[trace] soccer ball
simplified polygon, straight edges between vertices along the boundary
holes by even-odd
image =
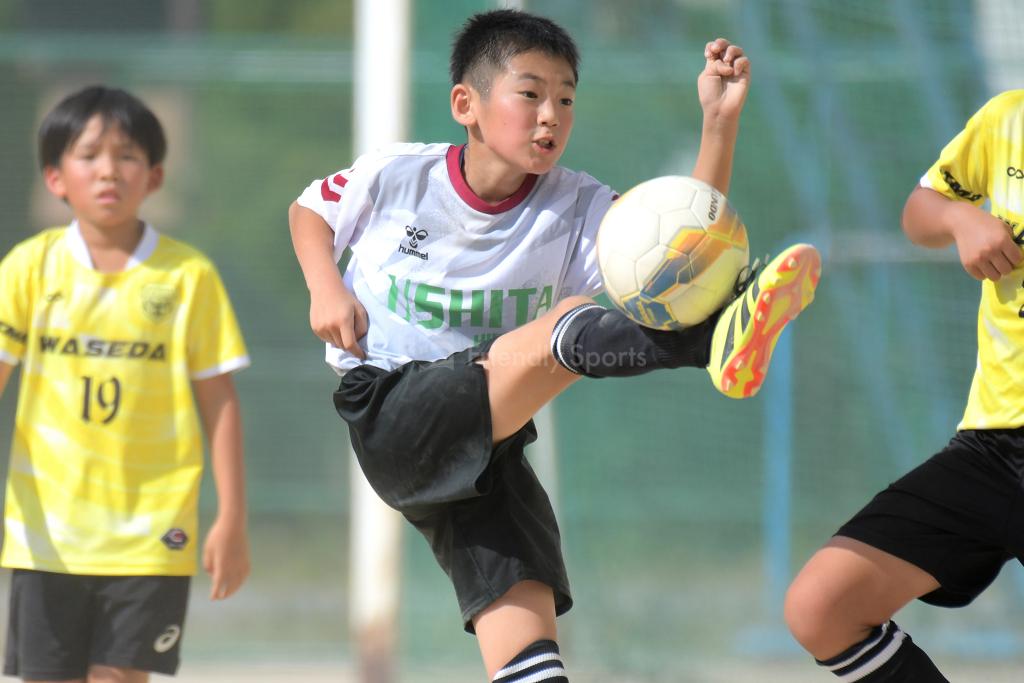
[[[597,256],[607,294],[616,307],[637,323],[660,330],[680,329],[699,323],[727,302],[741,269],[749,264],[749,248],[745,226],[723,194],[704,182],[686,176],[662,176],[640,183],[617,199],[602,220],[597,237]]]

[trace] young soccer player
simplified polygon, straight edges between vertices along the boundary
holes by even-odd
[[[219,510],[205,542],[202,565],[212,574],[211,599],[224,599],[237,590],[249,572],[239,404],[230,373],[250,364],[231,305],[214,266],[196,250],[160,234],[137,216],[144,199],[161,186],[166,143],[160,122],[143,103],[125,91],[96,86],[77,91],[59,103],[43,120],[39,134],[40,161],[47,189],[69,205],[74,219],[68,227],[46,230],[14,247],[0,263],[0,393],[18,363],[22,368],[7,488],[2,566],[13,569],[5,673],[33,681],[146,682],[150,671],[173,675],[177,668],[190,579],[196,568],[197,506],[204,452],[193,397],[210,443]]]
[[[359,158],[352,167],[312,183],[289,210],[294,247],[310,291],[312,329],[328,343],[327,361],[343,375],[333,403],[348,425],[358,460],[376,492],[423,533],[454,585],[467,631],[476,633],[489,677],[501,681],[567,681],[558,650],[555,617],[572,606],[557,526],[547,497],[524,458],[524,446],[537,437],[531,416],[580,377],[630,376],[660,368],[707,367],[720,390],[738,398],[757,392],[780,329],[811,301],[819,267],[818,252],[805,244],[790,249],[768,266],[722,315],[680,333],[645,329],[588,298],[602,290],[594,246],[597,227],[616,195],[588,175],[557,166],[572,131],[578,71],[577,49],[567,32],[549,20],[511,9],[472,16],[456,37],[451,58],[451,113],[467,132],[466,144],[401,144]],[[701,146],[693,175],[727,192],[735,141],[750,74],[749,61],[740,48],[720,38],[707,44],[698,90],[705,117]],[[347,246],[354,254],[342,278],[335,264]]]
[[[1021,234],[1024,226],[1024,157],[1024,89],[997,95],[970,119],[964,129],[947,146],[907,199],[902,225],[911,242],[937,249],[955,244],[964,269],[983,283],[978,320],[978,362],[963,418],[950,442],[943,450],[878,494],[808,561],[790,588],[785,607],[787,622],[798,641],[825,667],[845,681],[934,683],[947,680],[918,646],[891,620],[895,613],[913,599],[944,607],[966,606],[992,582],[1008,559],[1024,557],[1024,517],[1018,503],[1024,469],[1024,344]],[[986,197],[991,203],[990,214],[980,207]]]

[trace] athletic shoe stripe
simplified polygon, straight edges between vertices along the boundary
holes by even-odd
[[[741,305],[742,318],[741,323],[741,329],[746,329],[749,323],[752,312],[752,309],[756,309],[758,296],[760,291],[759,278],[752,283],[748,294],[743,298],[745,299]]]
[[[536,655],[522,661],[511,663],[497,672],[494,679],[495,683],[505,678],[522,672],[532,667],[545,663],[554,663],[544,667],[544,671],[558,669],[564,674],[563,663],[560,656],[557,652],[550,652]],[[510,679],[514,680],[519,683],[519,679]]]
[[[739,307],[734,311],[728,324],[728,331],[726,339],[723,346],[722,355],[719,361],[719,369],[724,368],[727,360],[732,354],[734,343],[734,337],[736,326],[736,321],[737,317],[740,313],[739,309],[746,309],[741,301]]]

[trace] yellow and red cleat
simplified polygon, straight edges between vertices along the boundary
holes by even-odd
[[[720,392],[732,398],[746,398],[756,394],[764,382],[773,350],[784,327],[812,302],[820,276],[821,258],[817,249],[807,244],[797,244],[786,249],[758,274],[756,261],[751,273],[737,284],[738,296],[724,308],[714,330],[711,345],[711,359],[707,368],[714,384]]]

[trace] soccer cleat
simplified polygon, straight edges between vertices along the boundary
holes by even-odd
[[[820,276],[821,260],[819,252],[810,244],[797,244],[786,249],[758,274],[759,261],[737,279],[736,298],[723,309],[712,334],[710,360],[707,368],[713,383],[720,392],[732,398],[747,398],[757,393],[764,381],[775,345],[784,327],[811,303]]]

